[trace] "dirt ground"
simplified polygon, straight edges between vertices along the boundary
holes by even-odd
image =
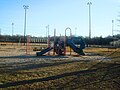
[[[84,61],[89,60],[93,61],[95,60],[100,61],[98,60],[103,60],[107,61],[105,60],[111,60],[107,58],[106,58],[103,56],[98,55],[94,53],[95,54],[91,53],[84,53],[87,55],[83,56],[80,56],[74,52],[71,53],[71,56],[69,52],[68,51],[66,56],[59,56],[55,55],[54,57],[52,50],[50,53],[50,54],[49,56],[47,52],[45,55],[41,56],[36,56],[36,52],[40,52],[38,51],[28,50],[26,53],[26,47],[23,46],[22,48],[17,47],[16,49],[16,47],[10,48],[1,48],[0,51],[0,64],[12,64],[23,63],[27,63],[32,62],[30,63],[38,62],[42,62],[43,64],[43,60],[45,62],[49,62],[50,59],[50,61],[55,60],[63,60],[67,59],[68,61],[68,59],[73,61],[78,60],[86,60]]]
[[[102,90],[107,89],[112,89],[116,90],[120,88],[119,85],[119,79],[120,79],[118,71],[120,70],[120,63],[117,61],[120,60],[120,56],[113,56],[114,58],[118,57],[116,62],[112,62],[112,57],[110,57],[114,51],[110,52],[106,49],[101,52],[108,53],[103,55],[102,55],[100,50],[98,48],[98,52],[96,49],[85,50],[85,56],[79,56],[75,53],[73,51],[71,57],[68,52],[67,54],[69,55],[63,56],[52,56],[53,52],[50,53],[51,57],[46,54],[46,56],[42,56],[36,57],[36,52],[31,49],[28,50],[26,55],[26,47],[24,46],[16,46],[12,45],[14,46],[0,46],[0,88],[15,90],[18,89],[22,90],[31,89],[60,89],[58,90],[65,89],[81,89],[79,90],[83,89],[87,90],[100,89]],[[111,73],[112,70],[114,72],[114,74],[112,74]],[[110,72],[110,67],[111,69],[111,71]],[[82,74],[83,76],[79,75]],[[111,83],[108,82],[111,81]],[[118,54],[119,55],[120,51]]]

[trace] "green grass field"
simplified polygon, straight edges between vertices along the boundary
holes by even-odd
[[[19,59],[27,59],[29,60],[29,58],[32,60],[32,59],[35,61],[18,62],[20,63],[0,63],[0,89],[11,90],[28,90],[26,89],[34,90],[45,89],[60,90],[64,89],[67,90],[99,90],[119,90],[120,88],[120,49],[113,50],[109,50],[109,52],[107,48],[87,48],[83,51],[86,53],[90,53],[91,54],[87,56],[80,56],[76,58],[78,59],[77,60],[73,60],[77,57],[69,57],[70,58],[61,57],[57,57],[51,56],[51,57],[44,60],[45,57],[40,57],[19,58]],[[14,57],[0,57],[0,60],[5,59],[9,59],[13,60],[18,59],[18,58]],[[97,58],[99,59],[93,58],[96,56],[100,56],[103,58]]]

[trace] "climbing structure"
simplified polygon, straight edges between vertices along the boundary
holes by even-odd
[[[66,46],[68,45],[70,48],[70,56],[71,54],[71,49],[75,52],[80,55],[85,55],[83,51],[84,47],[85,49],[85,44],[83,40],[81,39],[83,38],[79,39],[79,42],[80,46],[78,47],[76,46],[72,39],[71,34],[71,29],[70,28],[66,28],[65,31],[65,35],[64,40],[61,40],[61,36],[60,35],[60,40],[56,42],[56,33],[55,35],[56,31],[54,29],[54,45],[52,46],[50,46],[50,43],[47,48],[41,51],[36,53],[37,56],[40,56],[52,50],[53,48],[53,55],[57,54],[58,55],[66,55]],[[66,30],[69,29],[70,31],[70,38],[68,39],[66,39]]]

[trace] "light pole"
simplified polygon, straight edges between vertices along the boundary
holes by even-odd
[[[13,27],[14,23],[12,23],[12,37],[13,35]]]
[[[1,34],[1,27],[0,29],[0,36]]]
[[[49,36],[49,24],[48,26],[48,38]]]
[[[90,7],[92,4],[93,3],[89,2],[86,4],[89,5],[89,39],[91,38],[91,7]]]
[[[75,36],[78,36],[76,34],[77,26],[75,29]]]
[[[113,37],[114,25],[114,20],[112,20],[112,35]]]
[[[26,30],[26,10],[27,10],[29,6],[25,5],[23,5],[23,6],[25,10],[25,15],[24,28],[24,44],[25,46],[25,42]]]
[[[50,40],[49,29],[49,25],[47,26],[48,30],[48,47],[50,47]],[[48,52],[48,55],[50,55],[50,52]]]
[[[46,27],[46,40],[47,38],[47,25]]]
[[[50,40],[49,29],[49,25],[47,26],[48,30],[48,47],[50,47]]]

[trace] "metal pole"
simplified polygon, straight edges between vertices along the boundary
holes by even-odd
[[[49,24],[48,26],[48,38],[49,36]]]
[[[48,47],[50,47],[50,41],[49,30],[49,24],[48,26]]]
[[[70,31],[70,39],[72,35],[71,31],[71,27],[70,29],[69,27],[65,29],[65,33],[64,42],[64,55],[66,55],[66,30],[69,29]],[[70,49],[70,56],[71,54],[71,47]]]
[[[25,46],[25,42],[26,30],[26,8],[24,8],[25,10],[25,16],[24,27],[24,44]]]
[[[77,28],[75,28],[75,36],[77,36],[76,33]]]
[[[46,40],[47,38],[47,25],[46,27]]]
[[[54,46],[53,55],[55,55],[55,48],[56,36],[56,29],[54,29]]]
[[[65,28],[65,32],[64,43],[64,55],[66,55],[66,30]]]
[[[50,47],[50,40],[49,29],[49,24],[48,26],[48,47]],[[48,52],[48,55],[50,55],[50,52]]]
[[[12,23],[12,37],[13,35],[13,27],[14,23]]]
[[[91,7],[90,7],[92,4],[93,3],[89,2],[86,4],[89,5],[89,35],[89,39],[91,39]]]
[[[0,29],[0,36],[1,34],[1,27]]]
[[[29,6],[25,5],[23,5],[23,6],[25,10],[25,15],[24,28],[24,44],[25,46],[25,42],[26,40],[25,41],[26,31],[26,8],[27,10]]]
[[[112,35],[113,37],[114,25],[114,20],[112,20]]]

